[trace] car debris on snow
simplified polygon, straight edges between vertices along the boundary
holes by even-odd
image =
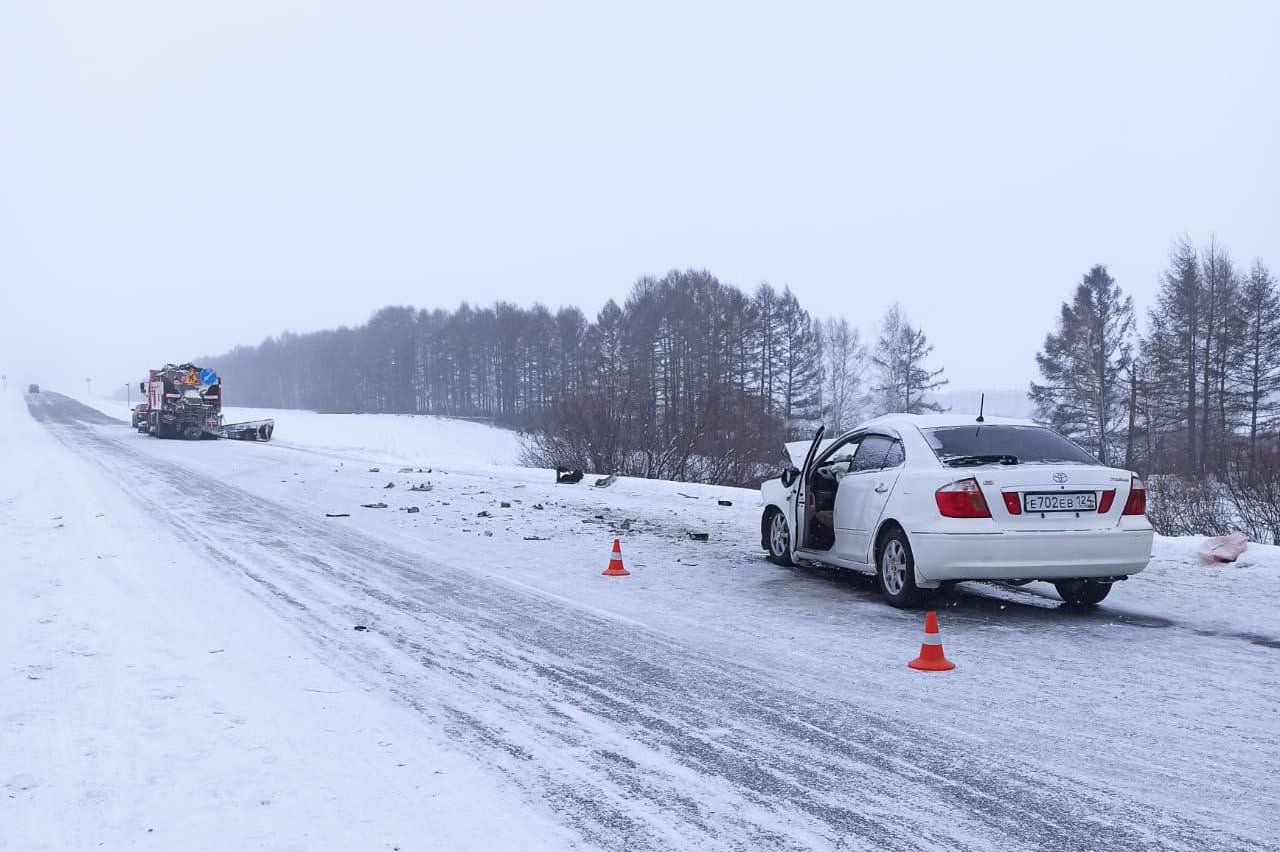
[[[544,510],[545,506],[541,503],[536,503],[531,507],[536,510]]]
[[[511,503],[507,501],[500,501],[500,508],[511,508]]]
[[[555,470],[557,484],[575,484],[579,482],[583,479],[583,471],[579,469],[575,470],[571,470],[566,468],[557,467]]]
[[[376,473],[380,472],[380,468],[376,467],[372,467],[368,469],[370,473]]]
[[[374,502],[376,503],[364,504],[360,505],[365,508],[376,509],[383,509],[387,508],[387,504],[380,502]]]
[[[402,511],[412,514],[418,513],[420,512],[420,508],[416,506],[411,506],[407,507],[402,507]]]
[[[725,499],[720,499],[717,501],[719,506],[726,507],[731,507],[733,504],[731,500]]]
[[[391,489],[395,488],[395,483],[393,482],[389,482],[382,488],[386,489]]]
[[[350,517],[350,513],[325,513],[325,517],[330,518],[341,518]]]
[[[411,473],[415,470],[411,467],[403,467],[399,469],[399,473]]]
[[[409,490],[413,492],[428,492],[432,490],[434,486],[429,481],[424,483],[420,483],[412,486]]]
[[[709,533],[705,532],[689,532],[687,535],[690,540],[697,541],[709,541]]]
[[[609,487],[617,481],[617,475],[612,473],[607,476],[596,480],[593,486],[601,488]]]
[[[487,510],[482,510],[476,514],[476,517],[483,518],[487,518],[492,517],[492,513]]]

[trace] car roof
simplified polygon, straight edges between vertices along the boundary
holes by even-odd
[[[947,413],[922,415],[898,413],[887,414],[859,424],[857,430],[873,429],[877,427],[900,427],[911,425],[921,429],[930,429],[974,425],[977,421],[977,413],[965,414],[947,412]],[[1021,418],[1011,418],[986,415],[982,422],[987,425],[1041,426],[1032,420]]]

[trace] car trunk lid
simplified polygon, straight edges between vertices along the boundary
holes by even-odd
[[[1131,486],[1131,476],[1126,472],[1107,467],[1070,464],[1019,464],[954,468],[959,475],[966,470],[978,480],[997,527],[1011,531],[1098,529],[1113,527],[1118,523]]]

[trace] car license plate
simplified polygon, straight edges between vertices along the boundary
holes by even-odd
[[[1024,511],[1041,513],[1048,512],[1072,512],[1097,511],[1097,497],[1095,492],[1056,492],[1052,493],[1028,493],[1024,495]]]

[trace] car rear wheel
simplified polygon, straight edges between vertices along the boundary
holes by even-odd
[[[788,566],[792,564],[790,552],[791,542],[789,526],[783,513],[777,509],[772,507],[765,514],[765,526],[769,555],[769,559],[779,565]]]
[[[1107,597],[1112,587],[1112,583],[1089,580],[1078,579],[1054,582],[1055,587],[1059,594],[1068,604],[1090,606],[1098,604]]]
[[[877,581],[882,594],[890,605],[900,608],[913,608],[924,602],[927,594],[916,585],[913,555],[905,533],[901,529],[893,528],[883,534],[877,549]]]

